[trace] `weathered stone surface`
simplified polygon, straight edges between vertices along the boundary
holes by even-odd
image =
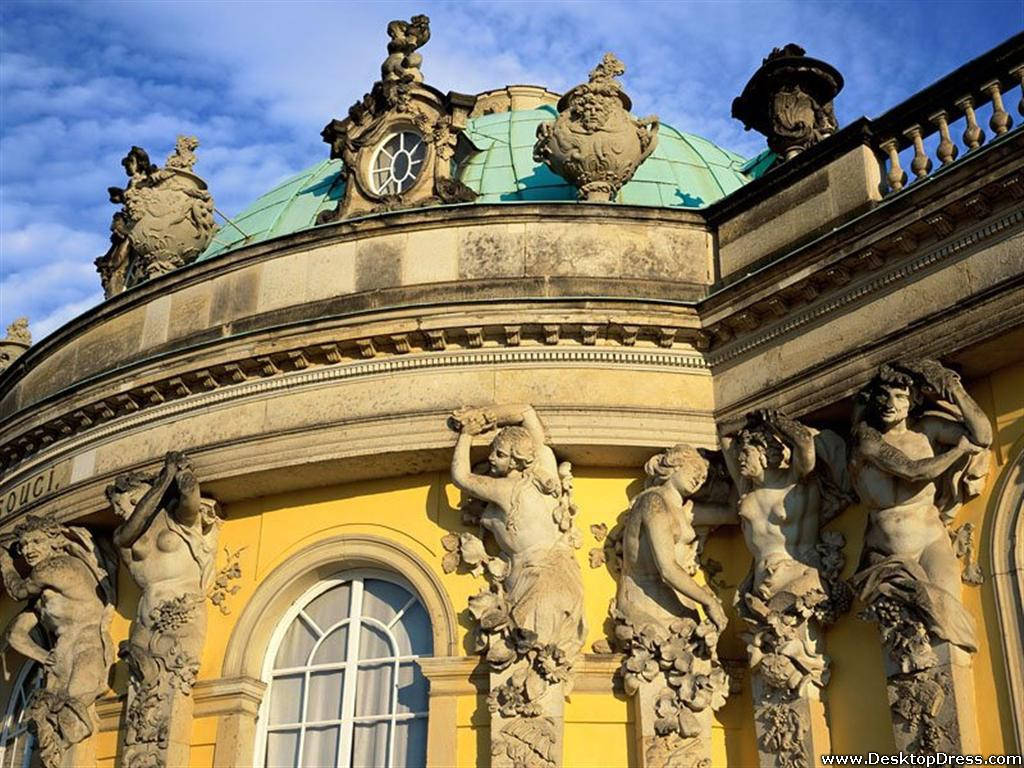
[[[692,500],[708,479],[708,461],[690,445],[678,445],[649,459],[645,467],[648,488],[633,499],[621,536],[621,570],[613,612],[616,646],[626,654],[621,673],[626,694],[636,697],[639,750],[646,768],[709,764],[711,755],[711,722],[713,712],[724,704],[728,691],[728,678],[718,659],[716,644],[728,621],[716,595],[696,581],[698,537],[694,526],[729,514],[723,510],[698,508]],[[703,617],[695,608],[703,607]]]
[[[620,188],[631,179],[637,168],[653,152],[657,142],[658,118],[650,115],[638,121],[628,113],[632,103],[615,78],[625,72],[625,67],[612,53],[606,53],[602,61],[590,74],[589,83],[576,85],[558,101],[559,116],[555,121],[538,125],[534,155],[535,161],[546,163],[552,170],[578,188],[580,200],[597,202],[614,200]]]
[[[856,492],[870,514],[861,563],[853,582],[866,609],[864,617],[878,621],[887,656],[887,671],[897,744],[918,752],[950,751],[969,752],[976,741],[976,725],[960,708],[974,709],[969,675],[956,687],[942,679],[942,656],[955,655],[969,666],[969,655],[978,649],[974,622],[960,600],[961,569],[947,529],[962,502],[978,494],[987,476],[992,430],[986,415],[965,390],[957,375],[930,359],[885,365],[859,396],[855,414],[850,470]],[[950,729],[950,721],[968,726]]]
[[[114,542],[141,593],[129,639],[121,645],[119,655],[127,661],[130,679],[130,697],[124,725],[124,765],[134,768],[187,764],[190,744],[191,703],[189,697],[197,677],[206,627],[206,598],[213,584],[219,522],[214,501],[201,497],[198,481],[187,458],[181,453],[167,453],[160,475],[122,474],[106,492],[115,513],[125,521],[114,532]]]
[[[0,340],[0,373],[10,366],[32,343],[27,317],[19,317],[7,327],[6,336]]]
[[[148,155],[141,147],[133,147],[122,162],[129,179],[127,188],[109,187],[110,202],[124,206],[113,218],[111,226],[111,249],[96,261],[106,297],[111,297],[143,281],[190,263],[207,247],[217,229],[213,217],[214,205],[205,182],[193,172],[198,139],[179,135],[174,151],[162,169],[151,163]]]
[[[488,578],[489,588],[469,599],[469,611],[477,622],[476,647],[491,671],[489,698],[492,766],[536,765],[551,768],[561,765],[563,698],[572,689],[572,672],[586,636],[582,577],[572,551],[582,540],[573,520],[577,511],[571,497],[572,483],[571,467],[566,461],[559,464],[546,442],[543,428],[532,407],[519,405],[458,409],[450,422],[459,435],[452,460],[452,481],[468,496],[462,512],[495,540],[500,554],[491,558],[481,537],[468,533],[444,537],[444,570],[451,572],[461,567]],[[488,474],[474,472],[469,461],[472,436],[501,427],[491,445]]]
[[[26,707],[44,767],[55,768],[84,757],[85,752],[72,750],[96,731],[95,701],[106,691],[108,670],[114,659],[108,631],[116,602],[116,569],[109,552],[100,547],[86,528],[60,524],[55,518],[30,515],[14,529],[13,539],[0,548],[0,571],[7,594],[15,601],[30,600],[29,606],[15,617],[6,630],[6,641],[14,650],[44,666],[44,685],[31,693]],[[13,557],[24,563],[29,573],[22,577]]]

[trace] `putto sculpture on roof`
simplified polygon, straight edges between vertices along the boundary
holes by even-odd
[[[350,107],[347,119],[330,121],[321,133],[323,140],[331,146],[331,159],[342,159],[345,193],[337,208],[320,214],[318,224],[362,214],[435,204],[469,202],[476,198],[476,193],[452,177],[452,159],[461,140],[468,151],[472,146],[461,136],[476,98],[451,92],[446,95],[423,83],[422,56],[417,52],[430,38],[429,19],[424,15],[415,15],[409,21],[395,20],[388,24],[388,55],[381,67],[381,78],[363,98]]]
[[[121,162],[130,180],[126,188],[110,187],[108,191],[111,203],[122,205],[122,209],[114,214],[111,225],[111,247],[96,263],[107,298],[148,279],[193,262],[210,242],[217,228],[214,222],[214,205],[205,181],[193,172],[199,141],[194,137],[178,136],[175,148],[162,169],[152,164],[146,151],[134,145]]]
[[[0,339],[0,373],[7,368],[20,356],[25,352],[32,343],[31,334],[29,330],[29,321],[27,317],[19,317],[7,326],[6,338]]]
[[[659,119],[653,115],[638,120],[630,115],[631,101],[615,78],[625,72],[624,64],[611,53],[606,53],[601,62],[591,71],[588,83],[575,86],[558,101],[558,119],[539,125],[533,155],[535,161],[545,163],[555,172],[577,187],[580,199],[586,201],[611,201],[656,147]]]

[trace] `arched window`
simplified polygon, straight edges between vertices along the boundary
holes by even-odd
[[[332,766],[336,768],[399,768],[424,765],[426,757],[428,686],[415,659],[433,654],[431,621],[420,599],[401,578],[374,570],[342,574],[318,583],[291,606],[272,637],[264,667],[264,678],[269,687],[261,710],[260,723],[263,747],[258,754],[266,768],[281,766]]]
[[[26,709],[29,697],[42,684],[42,667],[34,661],[27,663],[23,666],[13,687],[5,712],[2,730],[0,734],[0,768],[28,768],[34,750],[35,740],[29,729],[29,720],[26,713]]]

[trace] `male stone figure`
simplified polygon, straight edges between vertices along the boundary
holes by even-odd
[[[472,497],[487,503],[478,522],[496,541],[502,555],[489,559],[486,569],[492,588],[470,599],[470,609],[480,624],[480,648],[491,667],[492,757],[495,765],[532,765],[550,767],[560,764],[562,705],[571,683],[571,671],[586,636],[581,572],[573,554],[573,508],[569,493],[571,479],[568,463],[559,466],[552,451],[546,444],[542,425],[530,405],[463,408],[453,414],[452,425],[458,432],[451,468],[453,483]],[[487,474],[473,472],[470,460],[471,436],[503,426],[491,443]],[[462,534],[460,546],[462,561],[472,566],[487,557],[481,542],[470,534]]]
[[[817,761],[817,756],[831,751],[820,693],[828,679],[828,661],[823,651],[819,627],[832,621],[850,605],[849,587],[838,579],[844,562],[842,551],[845,540],[840,533],[820,531],[820,526],[840,512],[852,498],[846,467],[846,449],[841,437],[827,430],[817,432],[773,410],[762,410],[748,415],[746,425],[737,435],[721,437],[725,459],[737,489],[739,516],[747,545],[753,556],[751,572],[736,594],[738,612],[750,628],[745,636],[754,676],[754,706],[761,764],[767,766],[811,765]]]
[[[698,766],[710,761],[711,714],[724,703],[728,688],[727,676],[718,661],[716,645],[727,621],[717,596],[696,581],[698,538],[694,526],[727,523],[735,519],[728,510],[703,504],[698,513],[692,498],[705,483],[709,463],[690,445],[678,445],[651,458],[646,464],[647,488],[633,499],[622,536],[622,564],[613,617],[616,621],[616,641],[624,652],[623,677],[626,693],[637,697],[640,750],[645,766]]]
[[[987,473],[987,449],[993,440],[989,420],[963,387],[958,376],[935,361],[921,360],[884,366],[859,396],[854,421],[850,470],[854,486],[869,515],[861,566],[854,580],[870,616],[878,620],[889,657],[889,694],[894,716],[898,745],[903,749],[977,751],[968,655],[977,649],[973,620],[960,602],[960,570],[947,528],[961,502],[977,494]]]
[[[14,531],[13,547],[29,566],[28,576],[22,577],[15,566],[10,543],[0,549],[0,569],[5,587],[12,600],[28,600],[30,605],[11,622],[5,633],[6,644],[44,666],[44,686],[31,694],[27,710],[39,744],[41,761],[48,768],[89,762],[89,757],[69,749],[88,738],[96,729],[94,704],[107,688],[107,676],[113,657],[108,631],[115,604],[112,558],[106,557],[85,528],[62,525],[53,518],[29,515]]]
[[[137,474],[121,475],[106,491],[114,511],[125,520],[114,532],[114,541],[126,566],[142,592],[127,644],[122,644],[121,655],[128,661],[132,690],[125,726],[125,765],[167,765],[167,749],[174,739],[172,715],[187,726],[189,718],[174,713],[175,702],[190,693],[198,672],[206,625],[206,593],[213,575],[218,525],[213,503],[200,497],[199,485],[189,460],[182,453],[167,453],[162,470],[155,478]]]

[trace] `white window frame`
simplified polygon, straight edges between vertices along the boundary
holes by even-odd
[[[298,765],[302,765],[306,730],[311,727],[340,725],[340,734],[335,768],[350,768],[354,729],[356,722],[389,722],[387,762],[379,768],[390,768],[394,763],[394,744],[397,723],[428,717],[428,711],[397,713],[398,675],[400,664],[415,663],[421,656],[413,655],[397,656],[397,639],[391,630],[401,619],[405,612],[417,602],[426,610],[426,605],[414,587],[398,575],[390,572],[364,568],[347,570],[319,582],[300,596],[281,617],[271,637],[263,665],[262,679],[268,686],[260,706],[255,745],[254,768],[265,768],[268,733],[280,730],[299,730]],[[371,661],[392,664],[392,684],[388,714],[355,716],[356,692],[358,677],[358,643],[363,622],[384,631],[396,655]],[[345,661],[298,667],[275,668],[275,660],[286,633],[295,620],[300,620],[316,632],[322,633],[309,653],[308,660],[312,660],[324,639],[345,624],[349,627]],[[319,672],[345,669],[341,717],[336,719],[306,722],[311,671]],[[387,625],[362,616],[363,583],[367,578],[389,582],[409,592],[411,597]],[[271,684],[275,675],[300,673],[304,674],[301,722],[269,725],[270,701],[273,694]],[[322,628],[304,611],[305,607],[322,594],[345,583],[351,583],[349,616],[326,628]]]
[[[42,677],[38,674],[40,665],[33,661],[28,661],[22,665],[15,683],[12,688],[4,715],[2,731],[0,731],[0,767],[6,764],[8,746],[16,742],[22,734],[27,734],[28,739],[21,768],[28,768],[31,762],[31,758],[36,749],[36,740],[29,727],[29,721],[25,714],[29,699],[34,691],[41,686]],[[16,724],[11,722],[20,698],[21,702],[20,717]],[[34,682],[29,679],[32,674],[37,674]],[[31,682],[32,688],[26,689]]]
[[[369,166],[370,186],[374,194],[380,196],[403,194],[411,189],[419,180],[426,164],[429,148],[423,135],[417,131],[410,129],[402,129],[391,134],[382,141],[373,155]],[[394,155],[384,148],[395,137],[399,137],[399,152],[405,152],[409,158],[409,169],[405,177],[401,180],[394,178]],[[389,162],[386,168],[377,168],[378,160],[382,154],[388,155]],[[414,136],[419,141],[410,148],[405,146],[406,136]],[[412,153],[421,145],[423,149],[423,157],[417,160]],[[384,178],[380,175],[385,169],[388,173]],[[387,188],[392,185],[396,186],[393,192]],[[401,187],[407,181],[407,186]],[[379,177],[384,179],[378,182]]]

